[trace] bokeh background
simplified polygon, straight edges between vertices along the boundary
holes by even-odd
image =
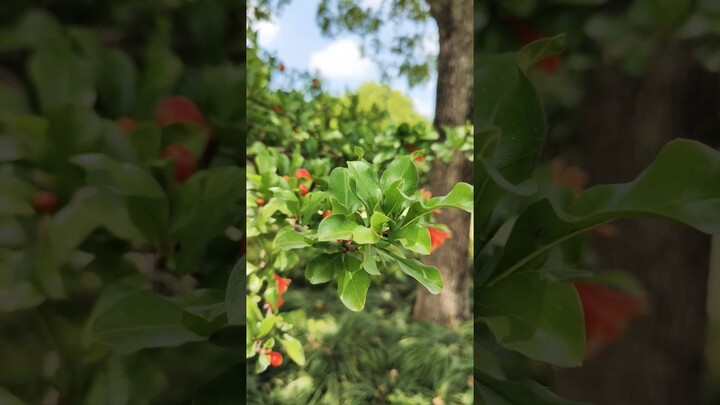
[[[544,153],[544,160],[559,159],[576,168],[564,180],[578,189],[596,184],[630,181],[648,164],[666,142],[679,137],[699,140],[717,148],[720,140],[720,3],[713,1],[545,1],[476,1],[475,52],[490,53],[511,51],[537,38],[566,34],[567,48],[563,54],[543,60],[532,72],[531,78],[541,94],[549,121],[549,142]],[[605,404],[642,404],[719,403],[718,315],[720,290],[716,240],[677,225],[646,220],[619,222],[613,231],[592,241],[594,252],[586,263],[597,270],[624,269],[637,278],[647,291],[651,312],[632,321],[621,338],[590,359],[581,368],[561,371],[549,379],[563,397]]]

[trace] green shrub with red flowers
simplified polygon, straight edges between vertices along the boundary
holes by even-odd
[[[349,94],[343,99],[323,92],[321,81],[304,73],[291,71],[257,48],[255,33],[250,29],[248,54],[248,117],[247,230],[248,296],[247,309],[247,358],[255,358],[255,372],[263,372],[269,367],[271,353],[280,351],[301,366],[306,362],[302,347],[294,335],[291,319],[297,316],[299,310],[281,311],[287,286],[284,277],[301,268],[309,285],[336,283],[339,301],[352,311],[361,311],[365,305],[367,292],[373,280],[381,280],[384,273],[399,273],[415,279],[433,293],[438,293],[443,286],[439,271],[418,261],[421,256],[429,254],[450,236],[443,225],[434,223],[432,214],[440,208],[472,210],[472,185],[461,183],[446,196],[433,197],[419,188],[433,159],[447,159],[458,150],[472,155],[471,127],[448,128],[446,142],[435,142],[439,135],[426,123],[389,126],[384,111],[359,109],[357,95]],[[270,86],[273,78],[289,85],[275,91]]]
[[[1,356],[14,364],[0,371],[0,402],[11,403],[104,403],[108,397],[118,404],[186,401],[194,396],[203,404],[203,387],[220,371],[244,361],[235,332],[244,325],[245,307],[239,298],[245,272],[240,245],[244,220],[244,145],[243,134],[245,70],[228,56],[241,35],[228,30],[229,17],[242,9],[221,1],[206,0],[153,6],[140,2],[106,2],[97,22],[105,28],[66,20],[98,12],[96,4],[62,2],[66,12],[57,13],[57,3],[48,7],[56,13],[30,8],[31,4],[7,4],[18,13],[16,21],[0,29],[0,65],[3,73],[0,82],[0,278]],[[150,19],[142,30],[126,23],[140,17]],[[183,29],[192,14],[193,30]]]
[[[270,363],[273,344],[278,343],[296,363],[304,364],[304,355],[296,339],[289,333],[293,329],[278,312],[284,302],[283,293],[287,291],[289,280],[278,275],[303,266],[305,277],[312,285],[337,280],[337,292],[340,300],[349,310],[360,311],[365,307],[366,295],[374,277],[381,275],[381,271],[400,271],[416,280],[434,294],[442,290],[442,278],[438,270],[417,260],[419,256],[429,254],[449,236],[432,222],[432,215],[438,208],[472,210],[472,186],[460,182],[445,196],[429,198],[418,190],[419,175],[416,166],[416,159],[422,151],[396,157],[379,173],[363,158],[363,151],[357,148],[358,160],[347,161],[346,166],[331,168],[326,160],[316,159],[307,160],[297,152],[289,158],[276,149],[257,143],[249,149],[247,211],[248,262],[247,357],[259,356],[255,371],[262,372]]]

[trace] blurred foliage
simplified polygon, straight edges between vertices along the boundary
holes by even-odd
[[[383,123],[383,126],[398,126],[405,122],[412,127],[416,124],[424,123],[429,126],[428,118],[422,116],[415,111],[412,101],[400,92],[391,88],[387,85],[369,82],[361,85],[356,92],[358,100],[358,107],[360,111],[369,112],[374,108],[387,114],[387,122]],[[346,102],[351,103],[352,95],[348,95]]]
[[[240,351],[208,344],[209,337],[228,323],[225,290],[229,274],[241,257],[238,245],[243,224],[244,132],[244,103],[243,34],[234,27],[244,7],[235,1],[204,0],[169,2],[113,1],[2,2],[0,16],[4,22],[0,31],[0,166],[2,172],[0,214],[0,319],[2,323],[2,355],[15,363],[0,373],[0,385],[25,403],[103,403],[110,397],[114,404],[185,403],[216,371],[243,360]]]
[[[472,404],[472,349],[467,343],[472,333],[472,325],[466,324],[455,331],[432,324],[411,322],[411,311],[415,290],[412,284],[387,275],[380,289],[368,291],[368,312],[350,313],[334,298],[334,289],[314,287],[297,288],[286,294],[287,317],[292,319],[304,344],[307,360],[305,368],[282,367],[248,379],[248,402],[254,404],[283,404],[294,400],[309,404],[361,403],[428,404],[439,398],[446,404]]]

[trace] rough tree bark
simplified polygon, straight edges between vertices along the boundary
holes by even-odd
[[[441,126],[461,126],[471,119],[471,111],[473,92],[473,0],[427,0],[430,7],[430,13],[437,23],[439,34],[439,51],[437,67],[438,74],[436,104],[434,126],[442,133]],[[413,314],[414,319],[432,321],[443,325],[454,326],[469,316],[469,250],[470,214],[457,210],[444,210],[436,216],[437,221],[448,226],[451,232],[451,239],[425,259],[426,263],[438,267],[443,275],[444,285],[442,292],[438,295],[431,295],[423,287],[419,287]],[[440,161],[433,161],[429,178],[429,188],[433,195],[445,195],[453,185],[460,181],[472,183],[472,164],[461,154],[456,154],[448,165]]]
[[[677,224],[649,220],[620,223],[618,238],[596,241],[600,265],[605,268],[624,268],[634,273],[648,290],[652,313],[635,320],[621,340],[606,348],[581,368],[560,372],[557,384],[558,393],[568,398],[589,401],[601,405],[643,405],[702,404],[706,318],[706,288],[708,273],[709,237]],[[694,64],[686,48],[668,46],[657,58],[643,79],[630,79],[610,68],[599,68],[591,77],[583,109],[580,138],[568,157],[587,170],[591,184],[630,181],[656,156],[663,144],[677,137],[692,138],[714,144],[720,124],[720,81]]]

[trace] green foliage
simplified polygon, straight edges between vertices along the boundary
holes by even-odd
[[[61,402],[80,403],[147,404],[191,399],[203,379],[193,374],[209,372],[242,360],[238,349],[214,347],[208,343],[216,332],[237,321],[237,300],[227,288],[230,271],[241,256],[238,251],[239,230],[243,225],[244,169],[239,166],[245,147],[237,141],[244,107],[235,96],[244,86],[244,69],[230,59],[230,44],[238,40],[224,16],[240,12],[239,5],[221,1],[203,0],[204,12],[196,14],[191,27],[187,26],[190,2],[151,6],[143,2],[107,2],[100,6],[82,2],[63,1],[63,13],[50,6],[47,12],[32,8],[32,3],[5,5],[18,19],[0,32],[0,55],[7,64],[0,85],[0,143],[10,151],[0,156],[2,179],[0,206],[0,308],[3,325],[16,325],[13,334],[3,333],[1,346],[13,349],[20,381],[3,372],[1,385],[27,403],[41,403],[50,390],[56,390]],[[157,104],[171,94],[181,94],[196,104],[203,122],[162,123],[153,115]],[[170,144],[184,145],[193,159],[191,175],[185,182],[174,175],[175,164],[160,154]],[[42,210],[33,202],[40,191],[52,194],[57,202]],[[136,12],[153,21],[137,31]],[[120,117],[137,125],[137,129],[121,127]],[[80,15],[97,15],[90,25]],[[218,83],[213,87],[206,85],[211,74]],[[183,50],[171,47],[174,42],[188,45]],[[204,357],[204,364],[192,364],[195,357]]]
[[[600,225],[619,219],[645,217],[662,218],[680,222],[707,233],[717,233],[720,225],[717,185],[720,180],[720,153],[702,144],[687,140],[677,140],[666,145],[655,160],[633,181],[624,184],[595,186],[585,191],[574,190],[575,195],[548,185],[547,174],[536,170],[546,130],[543,106],[529,77],[529,67],[563,49],[563,36],[533,41],[515,53],[476,55],[476,87],[481,100],[476,106],[477,137],[480,142],[475,157],[475,181],[479,192],[475,196],[476,245],[475,267],[476,321],[485,333],[476,335],[476,342],[492,353],[514,352],[533,360],[561,367],[576,367],[583,364],[586,342],[583,305],[572,282],[593,274],[582,270],[582,244],[577,242],[579,236]],[[482,371],[493,370],[491,355],[476,372],[480,394],[486,403],[538,403],[559,404],[570,403],[553,395],[533,381],[511,381],[501,373],[491,376]]]
[[[275,334],[283,333],[286,337],[278,339],[280,344],[296,339],[284,332],[292,330],[292,324],[282,316],[277,315],[284,291],[278,275],[304,265],[306,280],[315,285],[337,280],[337,293],[342,303],[351,311],[362,311],[366,305],[366,298],[372,279],[378,279],[394,265],[402,272],[415,279],[435,295],[442,289],[442,279],[437,268],[423,264],[416,259],[417,254],[430,254],[430,239],[427,228],[432,225],[432,211],[439,208],[459,208],[469,212],[472,207],[472,186],[459,182],[448,195],[425,200],[418,191],[419,175],[412,155],[396,156],[380,174],[366,159],[346,161],[346,167],[337,167],[330,171],[328,165],[311,164],[321,159],[308,160],[285,156],[273,148],[257,143],[251,147],[250,156],[254,162],[248,169],[248,242],[255,246],[248,257],[248,292],[247,315],[248,325],[247,356],[260,358],[267,342],[273,341]],[[307,165],[310,178],[298,174],[305,170],[299,164]],[[257,307],[264,297],[265,315]],[[299,351],[292,359],[301,364]],[[306,186],[310,191],[302,193],[299,186]],[[359,157],[367,154],[355,148]],[[264,371],[267,366],[259,366],[256,371]],[[328,216],[320,217],[325,211],[332,211]]]
[[[406,123],[411,126],[422,122],[427,125],[427,119],[418,114],[415,110],[412,101],[401,93],[393,89],[386,85],[369,82],[361,85],[356,92],[358,100],[358,110],[365,112],[369,112],[374,109],[384,112],[388,115],[387,123],[383,123],[384,126],[397,126],[403,123]],[[347,95],[347,102],[351,103],[350,98],[353,95]]]
[[[412,295],[401,295],[400,291],[413,291],[411,283],[394,281],[388,278],[380,288],[368,292],[368,301],[372,302],[371,312],[350,313],[342,304],[333,299],[334,289],[298,289],[287,292],[288,301],[315,300],[321,306],[303,305],[303,316],[295,316],[299,339],[305,343],[306,363],[305,368],[281,367],[248,380],[248,399],[249,403],[279,404],[294,400],[309,404],[342,403],[389,403],[394,404],[429,403],[438,396],[448,404],[472,404],[472,389],[468,381],[472,373],[472,352],[466,341],[472,334],[471,324],[465,324],[458,330],[452,330],[425,323],[419,324],[411,322],[407,301],[412,299]],[[399,304],[407,310],[397,310]]]

